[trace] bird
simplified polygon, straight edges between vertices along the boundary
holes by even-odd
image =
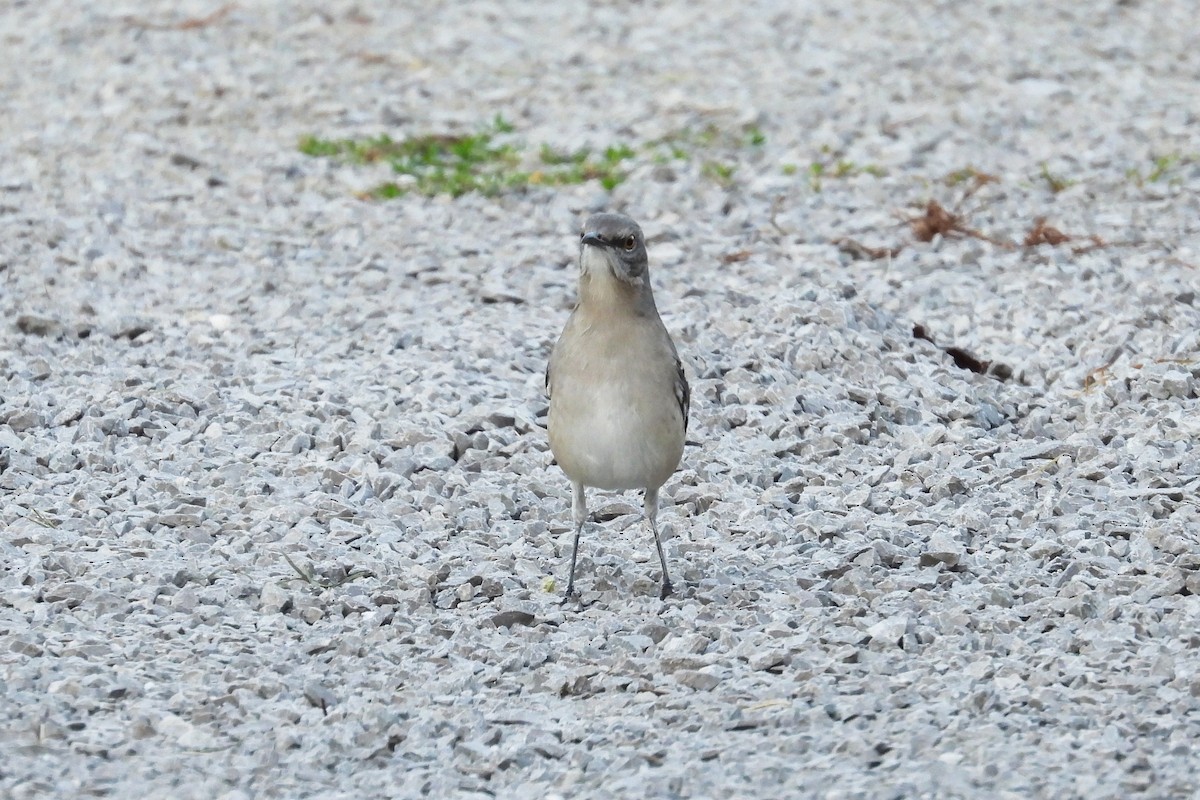
[[[665,600],[673,591],[657,521],[659,490],[677,468],[682,457],[689,418],[690,390],[678,352],[659,314],[651,286],[646,239],[639,225],[630,217],[610,212],[589,216],[580,235],[578,299],[550,355],[545,380],[549,403],[547,428],[553,457],[571,483],[574,535],[569,576],[563,604],[578,596],[574,581],[581,532],[587,519],[587,488],[615,491],[644,490],[644,514],[653,535],[662,570],[660,598]]]

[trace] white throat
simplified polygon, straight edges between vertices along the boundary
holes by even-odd
[[[581,271],[594,278],[605,277],[616,280],[613,270],[612,256],[607,250],[593,246],[583,246],[580,263]]]
[[[598,279],[610,281],[625,286],[640,287],[645,285],[645,275],[633,279],[627,276],[617,277],[624,274],[616,262],[616,256],[609,250],[593,246],[584,246],[582,250],[580,263],[581,273],[588,276],[594,280]]]

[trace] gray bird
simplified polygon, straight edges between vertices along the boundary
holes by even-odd
[[[586,487],[618,491],[644,489],[644,512],[653,533],[662,568],[661,599],[673,591],[657,525],[658,491],[680,463],[688,424],[690,392],[677,351],[659,315],[652,293],[644,235],[637,223],[625,216],[605,213],[589,217],[581,233],[578,301],[550,355],[545,384],[549,395],[549,437],[552,453],[573,485],[574,540],[565,603],[575,596],[574,577],[580,535],[587,516]]]

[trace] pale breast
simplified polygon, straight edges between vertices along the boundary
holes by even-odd
[[[572,480],[603,489],[620,490],[661,486],[676,468],[683,452],[684,422],[675,391],[675,354],[658,318],[635,317],[616,325],[588,325],[588,320],[573,315],[551,357],[549,429],[551,448],[560,466]]]

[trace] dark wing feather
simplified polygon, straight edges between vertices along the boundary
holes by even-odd
[[[676,370],[676,378],[674,387],[675,395],[683,417],[684,427],[686,433],[689,421],[690,395],[690,388],[686,378],[682,364],[677,356],[675,360]]]

